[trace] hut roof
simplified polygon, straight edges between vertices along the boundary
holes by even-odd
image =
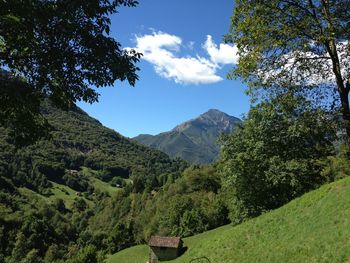
[[[181,242],[181,238],[179,237],[171,237],[155,236],[151,236],[151,237],[148,244],[153,247],[162,247],[173,248],[177,248],[180,246]]]

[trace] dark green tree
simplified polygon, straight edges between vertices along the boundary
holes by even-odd
[[[291,89],[297,89],[307,94],[309,98],[313,96],[320,102],[329,102],[340,107],[348,141],[350,144],[350,113],[349,102],[350,80],[350,50],[349,46],[350,30],[349,24],[350,18],[350,2],[346,0],[335,1],[325,0],[273,0],[269,1],[249,0],[236,0],[230,31],[225,41],[237,44],[240,59],[238,64],[231,73],[230,77],[239,77],[248,82],[252,92],[257,87],[263,87],[270,91],[284,87]],[[325,101],[324,96],[328,97]]]
[[[289,94],[285,94],[269,102],[264,102],[252,108],[242,126],[231,135],[223,138],[223,146],[218,166],[222,174],[224,191],[230,207],[230,217],[233,222],[240,222],[246,218],[256,216],[265,211],[277,208],[294,198],[320,185],[329,179],[321,174],[323,167],[322,163],[328,156],[333,154],[334,148],[332,142],[335,137],[335,130],[328,115],[323,111],[312,107],[310,103],[301,97],[296,97]]]
[[[101,262],[97,259],[99,259],[96,247],[92,245],[89,245],[79,250],[78,253],[71,259],[67,261],[70,263],[96,263]]]
[[[87,209],[88,207],[88,206],[85,200],[81,198],[75,198],[73,203],[72,205],[73,209],[75,209],[77,211],[81,212]]]
[[[0,121],[1,125],[14,126],[14,130],[17,136],[27,138],[38,136],[44,120],[39,115],[40,103],[44,98],[49,97],[54,104],[62,108],[68,108],[77,101],[81,100],[91,103],[98,101],[98,93],[93,87],[111,86],[117,80],[126,80],[133,86],[138,78],[137,73],[138,69],[135,64],[140,59],[140,54],[135,51],[123,49],[120,44],[110,36],[110,15],[117,12],[120,6],[136,6],[137,0],[98,0],[94,1],[74,0],[59,0],[55,1],[45,0],[0,0],[0,7]]]
[[[132,230],[132,225],[127,225],[122,223],[118,223],[109,234],[108,241],[109,246],[108,248],[108,252],[112,254],[125,248],[132,246],[134,243]]]
[[[2,71],[0,67],[0,125],[9,128],[10,132],[8,137],[11,138],[10,142],[15,142],[19,145],[31,144],[39,138],[42,137],[47,137],[50,129],[47,121],[43,116],[39,114],[40,110],[40,98],[36,93],[34,88],[25,82],[10,76],[8,72]]]

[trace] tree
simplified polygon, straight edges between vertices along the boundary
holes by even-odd
[[[47,137],[50,127],[47,121],[43,116],[39,114],[40,110],[40,98],[37,96],[34,88],[25,82],[18,79],[14,79],[9,73],[0,70],[0,125],[10,129],[9,136],[17,145],[23,145],[30,144],[42,137]]]
[[[134,245],[132,224],[128,225],[127,225],[123,223],[117,223],[109,234],[108,241],[108,252],[112,254],[116,252],[131,246]]]
[[[277,90],[282,87],[289,89],[297,89],[310,97],[314,96],[319,102],[330,102],[335,105],[340,105],[348,142],[350,145],[350,113],[349,102],[350,80],[350,29],[349,25],[350,17],[350,2],[346,0],[335,1],[327,0],[272,0],[268,1],[250,0],[236,0],[234,13],[232,19],[230,32],[226,37],[226,41],[237,44],[240,58],[237,66],[228,76],[233,77],[240,77],[249,83],[252,91],[256,91],[256,87],[262,87],[270,91]],[[333,99],[329,99],[329,95],[333,95]]]
[[[92,245],[90,245],[85,247],[84,247],[78,251],[78,253],[71,259],[67,261],[70,263],[97,263],[99,262],[98,257],[98,255],[96,247]]]
[[[75,209],[77,211],[81,212],[87,209],[88,207],[88,206],[85,200],[81,198],[75,198],[73,203],[72,205],[73,209]]]
[[[76,102],[81,100],[91,103],[98,101],[98,94],[93,86],[97,88],[113,84],[117,80],[126,80],[133,86],[138,78],[137,74],[138,68],[134,65],[142,55],[133,50],[124,50],[118,42],[110,36],[110,15],[117,12],[119,6],[136,6],[137,0],[97,0],[93,1],[75,0],[59,0],[55,1],[45,0],[0,0],[0,84],[1,90],[0,94],[1,125],[13,124],[16,129],[21,129],[15,134],[29,138],[25,133],[26,128],[37,133],[40,129],[42,121],[39,117],[40,103],[43,99],[49,97],[54,104],[62,108],[68,108]],[[23,125],[23,120],[32,125]]]
[[[302,97],[285,94],[274,99],[270,102],[264,102],[252,108],[242,126],[236,129],[234,133],[224,138],[221,155],[217,166],[222,173],[224,193],[229,202],[231,220],[237,223],[248,217],[256,216],[265,211],[277,208],[294,198],[320,185],[329,179],[321,174],[323,166],[321,162],[333,153],[334,147],[332,143],[335,137],[335,131],[332,127],[332,122],[324,111],[312,107],[312,105]]]

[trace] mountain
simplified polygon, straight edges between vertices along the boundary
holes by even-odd
[[[325,185],[298,198],[278,209],[266,213],[256,218],[244,222],[236,226],[228,225],[193,236],[184,239],[184,245],[188,248],[184,254],[172,262],[177,263],[198,262],[219,262],[223,263],[238,262],[343,262],[349,262],[350,256],[349,240],[350,230],[350,176],[339,181]],[[149,255],[149,249],[147,245],[139,245],[121,251],[109,257],[107,263],[115,263],[119,262],[128,263],[147,262]]]
[[[9,168],[12,163],[16,163],[11,166],[16,168],[9,171],[15,178],[18,172],[27,174],[26,179],[34,176],[27,173],[32,170],[43,178],[56,181],[61,181],[67,170],[75,170],[79,171],[84,167],[99,172],[100,177],[104,180],[107,181],[115,177],[125,178],[136,177],[156,177],[162,174],[177,172],[184,163],[172,160],[163,152],[146,147],[136,142],[121,135],[113,130],[105,127],[97,120],[89,116],[79,108],[75,106],[68,111],[59,110],[55,108],[47,102],[42,106],[42,113],[49,122],[52,127],[51,138],[39,141],[35,144],[17,151],[12,145],[6,142],[6,131],[0,129],[0,142],[3,148],[7,146],[8,150],[2,150],[0,147],[0,169],[2,158]],[[144,179],[144,184],[140,187],[145,187],[146,179]],[[7,154],[11,152],[12,150],[14,154]],[[157,187],[155,184],[151,187]],[[149,178],[149,181],[154,181]]]
[[[217,143],[218,136],[222,133],[228,133],[230,132],[241,123],[241,120],[215,109],[210,109],[210,110],[196,118],[183,123],[168,132],[161,133],[157,135],[151,135],[143,134],[133,138],[134,139],[143,144],[162,151],[173,157],[178,157],[193,163],[200,163],[205,164],[213,162],[217,158],[219,151],[219,146]]]
[[[112,229],[119,223],[124,223],[132,203],[129,198],[153,191],[157,191],[165,182],[177,179],[188,164],[181,160],[173,160],[163,152],[142,145],[107,128],[77,107],[72,107],[69,111],[58,110],[46,101],[42,107],[42,113],[51,125],[51,138],[38,140],[35,144],[20,148],[12,144],[9,130],[0,126],[0,262],[10,263],[19,262],[88,262],[82,259],[78,261],[69,259],[81,258],[80,249],[89,245],[82,240],[89,240],[95,245],[93,249],[117,251],[122,246],[134,244],[131,235],[124,237],[122,243],[115,242],[112,231],[102,233],[100,229],[93,231],[89,222],[94,216],[98,215],[107,204],[120,205],[124,208],[122,215],[112,215],[113,221],[104,222],[103,226]]]

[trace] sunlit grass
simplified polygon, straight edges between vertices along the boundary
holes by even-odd
[[[95,189],[97,189],[102,192],[106,192],[112,195],[117,192],[120,191],[120,188],[114,187],[110,185],[110,184],[96,178],[90,178],[90,180]]]
[[[188,249],[185,254],[172,262],[181,263],[188,263],[192,259],[205,256],[209,258],[212,263],[247,262],[274,262],[278,263],[285,262],[347,262],[350,258],[350,178],[346,178],[340,181],[326,185],[317,190],[311,192],[300,197],[281,208],[273,211],[234,227],[227,225],[183,240]],[[122,251],[109,258],[108,263],[141,263],[148,261],[148,246],[137,246]]]

